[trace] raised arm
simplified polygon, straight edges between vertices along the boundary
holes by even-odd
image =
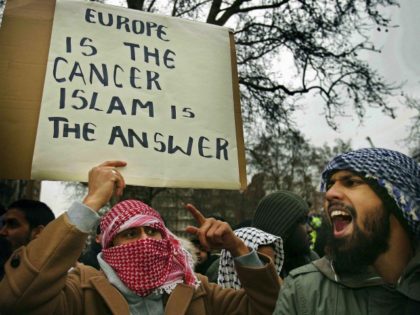
[[[107,161],[91,169],[89,173],[88,186],[88,193],[82,202],[88,207],[96,212],[100,210],[111,198],[113,195],[118,196],[122,195],[125,184],[124,179],[117,168],[126,166],[126,162],[120,161]]]
[[[90,229],[94,228],[100,218],[96,212],[107,203],[114,193],[121,194],[125,185],[124,180],[116,168],[125,166],[126,162],[118,161],[108,161],[92,169],[89,174],[89,191],[83,202],[75,202],[68,211],[46,226],[39,236],[27,245],[16,250],[5,266],[5,276],[0,283],[0,314],[7,314],[82,314],[83,304],[81,298],[82,294],[81,281],[77,274],[68,272],[75,264],[83,248]],[[84,229],[80,228],[70,215],[72,212],[77,213],[76,217],[79,221],[84,223]]]
[[[208,283],[206,278],[202,277],[203,287],[206,292],[207,306],[210,314],[218,314],[271,315],[274,309],[280,286],[280,280],[275,270],[273,263],[268,257],[263,255],[259,256],[254,252],[251,252],[242,240],[234,234],[228,223],[217,220],[213,218],[205,218],[200,211],[190,204],[185,207],[191,213],[198,223],[198,227],[188,226],[186,231],[197,236],[201,244],[208,249],[225,249],[230,251],[235,260],[235,266],[240,280],[243,286],[242,290],[226,289],[212,283]]]

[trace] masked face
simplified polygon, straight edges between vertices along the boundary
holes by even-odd
[[[331,232],[329,236],[328,246],[336,267],[337,271],[357,271],[372,264],[380,254],[387,250],[390,231],[389,214],[385,211],[381,200],[361,177],[349,171],[339,171],[332,175],[327,188],[325,206],[331,226]]]
[[[126,200],[115,205],[101,220],[101,232],[102,256],[105,262],[112,267],[122,282],[132,291],[141,296],[146,296],[155,291],[159,293],[165,292],[169,294],[174,288],[176,283],[184,283],[188,285],[195,284],[197,280],[190,264],[190,257],[173,234],[166,228],[160,215],[151,207],[139,201],[133,200]]]

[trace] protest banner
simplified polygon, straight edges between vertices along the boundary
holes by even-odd
[[[85,181],[88,169],[104,160],[125,160],[129,164],[122,172],[128,184],[151,186],[237,189],[246,187],[243,140],[233,38],[229,29],[192,21],[146,13],[113,6],[81,1],[58,0],[55,6],[50,45],[46,68],[38,125],[30,170],[31,178],[42,179]],[[52,2],[44,1],[46,7],[50,10]],[[5,110],[10,110],[14,107],[9,105]]]

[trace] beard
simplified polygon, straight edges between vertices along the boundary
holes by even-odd
[[[345,272],[357,273],[365,270],[376,261],[379,255],[387,251],[389,247],[388,243],[390,234],[390,215],[383,210],[378,209],[379,216],[375,216],[367,217],[363,223],[364,231],[356,223],[357,213],[355,209],[349,206],[343,205],[343,207],[353,215],[353,233],[347,237],[338,239],[333,236],[333,227],[328,235],[327,243],[330,260],[331,258],[338,273]]]

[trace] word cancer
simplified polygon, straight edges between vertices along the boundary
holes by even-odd
[[[141,76],[142,71],[136,67],[132,67],[127,71],[122,67],[116,64],[112,66],[105,64],[101,64],[101,66],[96,66],[95,64],[91,63],[83,69],[80,63],[76,61],[70,64],[64,57],[57,57],[54,62],[53,71],[53,76],[57,83],[72,82],[82,82],[84,85],[91,84],[98,82],[106,87],[112,85],[118,88],[122,88],[126,86],[130,86],[136,89],[142,89],[145,83],[147,91],[152,89],[162,90],[158,80],[160,75],[156,72],[147,70],[145,72],[146,76]],[[143,83],[139,83],[140,80]]]

